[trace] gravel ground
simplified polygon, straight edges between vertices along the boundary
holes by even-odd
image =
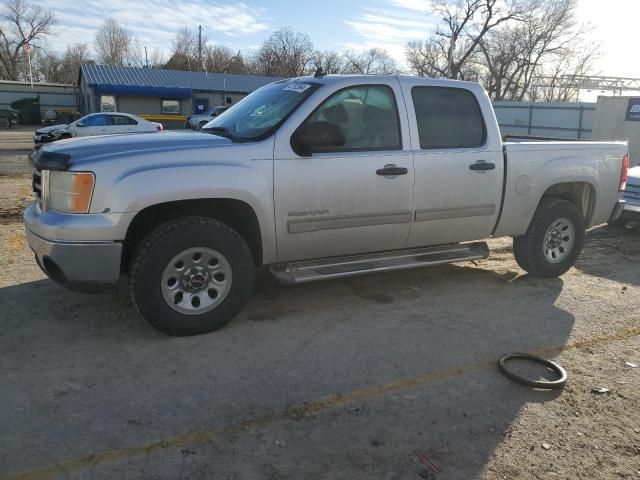
[[[592,229],[576,267],[560,279],[542,280],[526,277],[513,260],[509,239],[491,240],[492,256],[483,261],[287,287],[279,286],[262,271],[252,301],[236,320],[217,333],[189,338],[169,338],[159,334],[138,317],[125,295],[83,295],[66,291],[45,278],[33,261],[18,216],[30,191],[28,176],[0,176],[0,480],[69,479],[457,479],[640,478],[640,366],[640,306],[640,227]],[[563,391],[539,391],[511,382],[495,369],[496,358],[508,351],[533,351],[560,362],[570,377]],[[605,393],[592,393],[594,386],[610,389]]]
[[[33,134],[35,127],[22,127],[13,128],[8,130],[0,130],[0,175],[22,175],[31,173],[31,168],[28,163],[28,155],[33,146]]]

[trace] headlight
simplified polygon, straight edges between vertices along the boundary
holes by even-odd
[[[45,202],[46,209],[51,209],[67,213],[86,213],[89,211],[95,179],[94,173],[88,172],[70,172],[50,171],[49,175],[48,188],[46,189]]]

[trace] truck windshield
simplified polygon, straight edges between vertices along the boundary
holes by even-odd
[[[227,137],[233,141],[244,142],[261,140],[271,135],[301,103],[309,97],[321,85],[316,82],[296,80],[284,80],[260,88],[223,113],[206,124],[202,129],[205,132]]]

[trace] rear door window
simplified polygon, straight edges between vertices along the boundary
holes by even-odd
[[[469,148],[479,147],[485,144],[486,138],[486,128],[480,107],[473,93],[467,90],[458,88],[425,86],[412,88],[412,94],[419,134],[420,148],[425,149]]]
[[[112,124],[117,126],[130,125],[137,125],[137,121],[129,117],[124,116],[120,115],[113,115],[111,116],[112,120]]]

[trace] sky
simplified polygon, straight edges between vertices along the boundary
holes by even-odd
[[[187,1],[171,0],[36,0],[36,4],[54,12],[56,19],[54,33],[47,41],[48,46],[57,51],[64,51],[66,45],[77,42],[92,44],[96,31],[106,18],[114,18],[126,27],[151,52],[156,48],[168,53],[175,31],[184,26],[195,28],[200,24],[210,42],[245,51],[256,48],[271,31],[283,26],[288,26],[297,31],[309,34],[316,48],[323,50],[367,49],[373,47],[384,48],[402,64],[404,60],[404,47],[408,41],[425,39],[434,28],[436,20],[427,14],[430,0],[323,0],[315,1],[293,0],[248,0],[244,2],[193,0]],[[591,26],[590,41],[599,45],[602,53],[597,68],[599,75],[640,77],[640,57],[637,53],[636,39],[633,33],[640,14],[640,0],[578,0],[577,21]]]

